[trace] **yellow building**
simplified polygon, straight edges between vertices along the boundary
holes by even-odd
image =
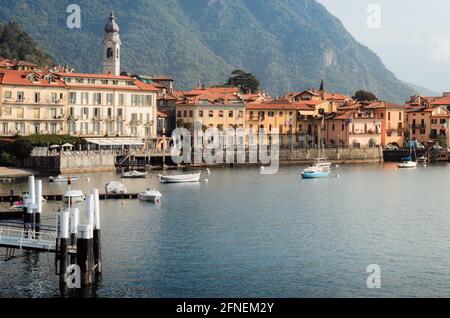
[[[280,135],[280,144],[286,146],[304,146],[314,142],[314,119],[321,111],[322,107],[327,103],[319,100],[308,100],[295,102],[285,99],[279,99],[259,104],[251,104],[247,106],[247,128],[255,132],[259,132],[263,128],[267,133],[277,128]]]
[[[67,91],[63,82],[56,76],[50,73],[44,74],[31,71],[14,71],[6,70],[0,72],[0,131],[2,136],[38,134],[61,134],[66,132],[67,125],[66,121],[67,115],[66,109]]]
[[[189,128],[193,128],[195,123],[200,123],[203,128],[218,128],[225,131],[228,128],[240,128],[244,129],[246,127],[245,108],[244,100],[238,92],[240,89],[232,88],[205,88],[203,89],[198,89],[182,93],[182,101],[177,104],[176,109],[176,117],[177,125]]]

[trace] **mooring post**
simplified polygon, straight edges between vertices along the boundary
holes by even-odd
[[[36,180],[35,189],[35,205],[36,209],[34,211],[34,219],[36,236],[39,236],[41,219],[42,209],[42,180]]]
[[[70,235],[71,241],[70,239],[71,246],[76,246],[76,241],[78,228],[79,222],[79,209],[77,208],[71,208],[70,211]]]
[[[59,237],[59,254],[57,250],[59,258],[59,280],[60,286],[65,286],[67,282],[67,277],[68,255],[68,251],[69,229],[69,218],[70,216],[68,211],[63,211],[58,213],[58,223],[59,227],[58,231]]]
[[[102,271],[102,266],[101,247],[101,243],[100,220],[100,209],[99,190],[94,188],[94,221],[93,240],[95,271],[97,276],[101,275]]]
[[[93,238],[92,227],[88,224],[78,224],[77,243],[77,265],[79,266],[81,274],[81,283],[83,287],[88,286],[93,283],[93,257],[92,253],[93,247]]]

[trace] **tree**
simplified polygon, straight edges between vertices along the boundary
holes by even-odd
[[[252,74],[239,69],[234,71],[233,70],[232,75],[228,81],[225,85],[231,86],[238,87],[243,94],[253,94],[258,92],[259,90],[260,83],[258,79]]]
[[[354,97],[353,98],[358,101],[362,102],[363,101],[375,101],[379,99],[373,94],[373,93],[362,90],[360,90],[356,92]]]

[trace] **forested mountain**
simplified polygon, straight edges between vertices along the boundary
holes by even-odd
[[[53,63],[52,59],[49,55],[39,48],[31,36],[24,32],[16,22],[12,22],[5,24],[0,24],[0,58],[29,61],[29,62],[40,65],[52,65]]]
[[[103,29],[111,9],[115,10],[117,20],[121,28],[122,50],[122,70],[143,73],[148,75],[165,74],[173,76],[181,88],[193,87],[199,81],[210,85],[224,83],[234,69],[239,68],[255,74],[261,80],[261,87],[274,95],[289,91],[318,86],[323,78],[329,91],[340,91],[349,95],[360,89],[370,91],[380,97],[391,101],[402,102],[415,93],[413,89],[396,78],[394,74],[387,70],[378,56],[355,40],[346,30],[338,19],[334,17],[320,4],[314,0],[108,0],[78,0],[81,10],[81,29],[69,29],[66,25],[66,7],[74,1],[68,0],[0,0],[0,21],[17,21],[59,63],[73,65],[78,71],[95,72],[101,71],[101,60]]]

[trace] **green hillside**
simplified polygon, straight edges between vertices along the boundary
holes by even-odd
[[[82,29],[70,29],[66,28],[66,7],[74,1],[62,0],[0,0],[0,21],[16,20],[34,37],[36,41],[60,63],[67,63],[84,72],[100,72],[103,29],[110,11],[114,8],[121,30],[122,48],[122,69],[126,71],[153,74],[167,74],[173,76],[182,88],[192,87],[200,81],[211,85],[225,82],[233,69],[240,68],[253,73],[260,79],[262,88],[275,95],[292,90],[299,90],[318,85],[321,79],[325,79],[328,90],[341,91],[350,95],[359,89],[369,90],[379,97],[401,103],[415,93],[412,88],[397,79],[374,53],[354,40],[339,20],[334,17],[320,4],[313,0],[117,0],[77,1],[82,11]]]

